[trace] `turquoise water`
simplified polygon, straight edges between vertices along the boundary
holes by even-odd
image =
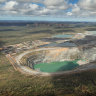
[[[61,38],[70,38],[74,35],[69,34],[71,35],[67,34],[62,34],[60,35],[55,35],[52,37]]]
[[[79,60],[75,60],[73,61],[66,61],[58,62],[44,63],[37,64],[33,67],[36,69],[38,69],[42,72],[50,72],[48,73],[57,72],[66,71],[71,70],[79,66],[79,64],[77,64],[77,61]]]

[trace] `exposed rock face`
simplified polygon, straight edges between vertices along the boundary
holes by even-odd
[[[27,65],[32,68],[34,68],[34,64],[44,63],[44,62],[48,63],[48,62],[63,61],[69,61],[81,58],[79,49],[74,47],[75,48],[58,48],[54,50],[50,50],[38,52],[38,54],[35,54],[31,56],[27,59]]]
[[[32,68],[35,68],[33,67],[35,63],[36,64],[47,62],[46,63],[58,61],[69,61],[78,59],[82,59],[86,61],[82,61],[78,62],[80,63],[80,65],[86,64],[90,62],[92,62],[96,60],[96,47],[84,50],[79,50],[79,49],[75,47],[76,48],[58,48],[54,50],[50,50],[38,52],[38,54],[33,55],[28,58],[27,61],[27,65]]]
[[[87,36],[84,37],[86,38],[74,40],[71,42],[73,42],[78,46],[74,47],[56,47],[56,49],[49,50],[45,51],[37,52],[39,53],[31,56],[27,59],[28,63],[28,66],[32,65],[31,66],[32,69],[34,65],[34,64],[45,63],[46,61],[46,63],[58,61],[69,61],[78,59],[82,59],[86,61],[82,61],[82,60],[77,63],[80,63],[80,65],[86,64],[91,62],[96,61],[96,36],[93,36],[89,35]]]
[[[73,40],[73,42],[77,45],[80,50],[80,53],[83,60],[86,60],[85,64],[86,63],[87,63],[91,62],[96,61],[96,35],[88,35],[86,36],[85,37],[85,38],[77,40]],[[83,61],[83,63],[84,63],[84,62]]]
[[[43,60],[43,62],[48,62],[59,61],[63,61],[68,60],[68,61],[80,58],[80,54],[79,56],[80,52],[78,49],[79,48],[61,48],[59,49],[53,50],[49,50],[49,52],[48,52]]]
[[[39,52],[37,53],[39,54],[34,54],[31,56],[27,58],[27,66],[31,67],[33,69],[34,68],[34,64],[38,64],[43,62],[43,60],[45,57],[45,55],[46,51],[41,51]]]
[[[96,60],[96,47],[94,47],[83,51],[83,58],[89,62],[92,62]]]

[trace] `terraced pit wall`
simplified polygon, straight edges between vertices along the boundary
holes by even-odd
[[[81,52],[77,49],[79,48],[74,47],[72,48],[58,48],[50,50],[41,51],[33,52],[29,54],[28,54],[21,59],[22,60],[22,64],[25,65],[29,66],[30,68],[34,69],[34,64],[46,63],[60,61],[58,62],[63,61],[71,61],[79,59],[81,59],[81,55],[80,57],[81,53],[80,55]]]
[[[93,47],[85,50],[83,50],[83,53],[82,58],[86,60],[87,60],[88,63],[96,61],[96,47]]]

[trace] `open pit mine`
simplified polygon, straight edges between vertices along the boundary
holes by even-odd
[[[25,74],[34,75],[40,75],[44,76],[49,75],[53,75],[66,74],[75,73],[81,71],[92,69],[96,68],[96,63],[95,65],[96,59],[96,30],[95,32],[91,31],[88,31],[83,33],[69,34],[61,34],[46,38],[42,38],[41,40],[34,41],[30,41],[20,44],[11,46],[11,52],[10,50],[8,51],[7,49],[3,51],[6,53],[6,57],[12,60],[14,68]],[[14,50],[19,54],[14,54],[13,50]],[[24,47],[21,47],[22,46]]]

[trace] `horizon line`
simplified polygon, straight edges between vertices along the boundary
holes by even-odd
[[[92,21],[94,20],[90,21],[84,20],[86,21],[82,20],[80,21],[78,20],[61,20],[63,21],[59,20],[24,20],[20,19],[22,20],[18,19],[19,20],[15,19],[17,20],[14,19],[12,20],[0,20],[1,21],[22,21],[35,22],[96,22],[96,21]]]

